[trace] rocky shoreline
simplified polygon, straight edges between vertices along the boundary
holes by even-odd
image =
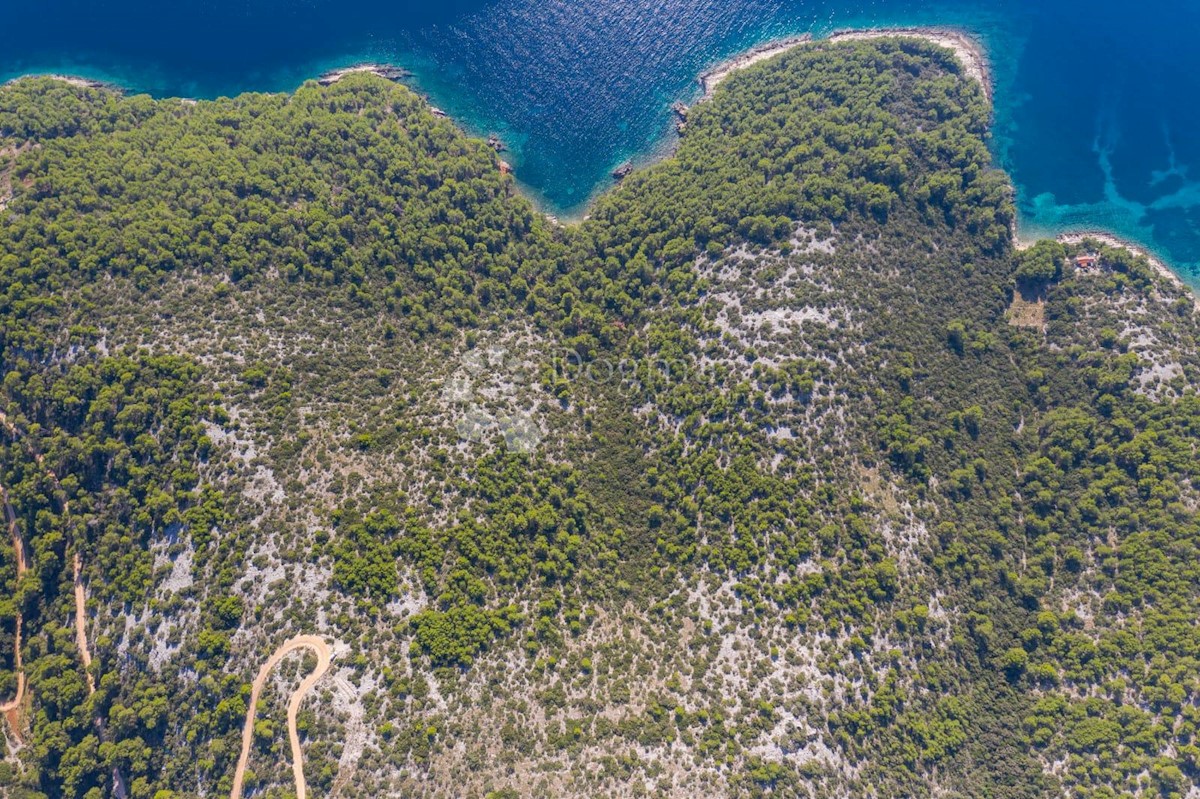
[[[968,31],[950,27],[896,27],[837,31],[821,39],[815,39],[808,33],[763,43],[720,63],[700,74],[697,79],[703,91],[702,100],[708,98],[722,81],[734,72],[793,49],[817,41],[850,41],[902,36],[922,39],[950,49],[959,60],[966,76],[980,83],[990,103],[994,99],[990,65],[982,43]],[[1062,243],[1077,244],[1088,238],[1110,246],[1125,249],[1145,257],[1158,274],[1171,283],[1192,293],[1200,311],[1200,297],[1194,288],[1143,246],[1107,231],[1088,229],[1063,234],[1056,237]],[[332,85],[348,75],[366,72],[394,82],[411,76],[410,72],[400,67],[377,63],[360,63],[323,74],[314,79],[323,86]],[[25,75],[10,79],[7,84],[33,77],[46,77],[84,88],[123,91],[121,86],[104,81],[66,74],[52,73]],[[678,133],[682,133],[687,123],[688,107],[681,100],[671,105]],[[634,170],[634,164],[627,160],[612,171],[613,182],[620,182]],[[493,133],[487,141],[498,153],[506,149],[497,136]],[[1014,233],[1014,245],[1022,249],[1033,242]],[[447,115],[431,104],[430,111],[438,117]],[[501,171],[511,172],[512,167],[501,161]],[[672,148],[650,160],[656,160],[672,152]],[[196,102],[184,99],[185,104]]]
[[[969,31],[957,28],[934,26],[933,27],[887,28],[837,31],[828,37],[828,41],[847,41],[899,36],[918,38],[951,50],[962,65],[968,77],[980,83],[989,102],[993,101],[993,89],[990,64],[983,43]]]
[[[1089,240],[1109,247],[1122,249],[1139,256],[1144,257],[1155,272],[1168,283],[1193,295],[1197,311],[1200,311],[1200,293],[1183,279],[1160,259],[1141,244],[1113,233],[1098,229],[1081,229],[1058,234],[1052,237],[1057,241],[1065,245],[1079,245]],[[1013,238],[1013,247],[1018,250],[1025,250],[1037,242],[1050,236],[1022,237],[1014,229]]]
[[[1139,244],[1112,233],[1100,230],[1081,230],[1058,235],[1055,239],[1064,244],[1076,245],[1090,239],[1107,246],[1126,250],[1136,255],[1144,257],[1157,274],[1169,283],[1191,294],[1197,311],[1200,311],[1200,294],[1160,259],[1144,247]]]
[[[350,75],[360,73],[368,73],[395,82],[411,76],[410,71],[392,65],[373,63],[361,63],[347,67],[327,72],[321,75],[316,79],[319,84],[325,86],[331,85]]]
[[[120,92],[124,89],[118,85],[104,81],[66,74],[54,73],[32,73],[12,78],[4,83],[9,84],[32,78],[47,78],[63,82],[76,87],[94,89],[102,89]]]
[[[719,83],[734,72],[797,47],[815,42],[826,41],[830,42],[864,40],[891,37],[905,37],[918,38],[952,50],[969,78],[979,81],[990,103],[992,99],[992,84],[990,67],[983,44],[968,31],[949,27],[900,27],[845,30],[836,31],[821,39],[814,39],[809,33],[766,42],[717,65],[701,74],[697,79],[703,91],[703,99],[710,97]]]
[[[403,68],[387,64],[364,62],[323,73],[314,79],[321,85],[329,86],[352,74],[367,73],[395,82],[411,77],[411,73]],[[4,83],[11,83],[32,78],[48,78],[66,83],[76,87],[124,92],[125,88],[115,83],[62,73],[31,73],[13,78]]]
[[[769,41],[754,47],[726,61],[720,63],[697,77],[705,98],[710,97],[717,85],[732,73],[811,41],[812,37],[809,33],[777,40]]]
[[[979,81],[989,102],[993,102],[993,88],[990,65],[982,42],[968,31],[950,27],[899,27],[836,31],[823,39],[814,39],[807,34],[764,43],[721,63],[699,75],[697,80],[703,91],[702,100],[710,97],[718,84],[734,72],[792,49],[816,41],[856,41],[898,36],[919,38],[949,49],[955,54],[968,78]],[[1091,239],[1109,246],[1121,248],[1145,257],[1154,270],[1168,282],[1192,294],[1200,311],[1200,294],[1160,259],[1139,244],[1106,231],[1088,229],[1057,235],[1057,240],[1065,244],[1075,244]],[[1024,240],[1014,233],[1014,243],[1020,250],[1032,244],[1032,240]],[[686,124],[686,105],[681,115],[674,107],[681,123]]]

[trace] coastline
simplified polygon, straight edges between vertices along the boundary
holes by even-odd
[[[1165,262],[1141,244],[1107,231],[1096,229],[1083,229],[1058,234],[1053,238],[1062,244],[1077,245],[1089,239],[1114,248],[1123,249],[1135,255],[1144,257],[1159,277],[1172,286],[1192,296],[1196,310],[1200,313],[1200,293],[1179,275],[1167,266]],[[1014,239],[1015,248],[1024,250],[1039,239]]]
[[[23,80],[35,78],[47,78],[66,83],[75,87],[93,89],[102,89],[124,93],[124,89],[119,85],[99,80],[74,75],[59,73],[30,73],[6,80],[2,85],[14,84]]]
[[[968,30],[946,26],[923,26],[919,27],[886,27],[836,30],[824,37],[816,38],[806,33],[763,42],[707,69],[696,77],[703,94],[696,102],[708,99],[723,80],[735,72],[795,48],[816,42],[857,41],[891,37],[918,38],[951,50],[960,63],[965,76],[980,83],[989,104],[994,102],[991,68],[983,43]],[[1098,229],[1083,229],[1060,234],[1055,238],[1065,243],[1074,243],[1089,238],[1145,256],[1157,273],[1174,285],[1193,294],[1200,310],[1200,291],[1175,272],[1145,246],[1116,234]],[[328,86],[349,75],[366,72],[394,82],[414,75],[406,69],[386,63],[363,61],[306,78]],[[518,188],[552,224],[571,224],[588,219],[593,199],[612,189],[605,181],[596,185],[588,203],[575,213],[565,214],[547,205],[532,187],[527,187],[514,175]],[[50,72],[22,75],[6,80],[5,84],[36,77],[46,77],[78,87],[123,92],[125,88],[115,83],[63,73]],[[625,159],[637,170],[671,156],[679,141],[673,135],[665,136],[652,151]],[[1022,237],[1018,230],[1014,230],[1013,241],[1018,250],[1028,246],[1037,238]],[[183,103],[194,104],[195,100],[180,98]]]
[[[898,36],[918,38],[951,50],[959,61],[967,77],[980,83],[989,104],[994,102],[991,68],[982,42],[965,29],[935,26],[931,27],[903,27],[838,30],[821,39],[815,39],[807,34],[766,42],[721,63],[699,75],[697,80],[703,91],[700,101],[709,99],[719,83],[734,72],[790,50],[814,42],[858,41]],[[1155,272],[1169,284],[1192,295],[1196,308],[1200,312],[1200,292],[1143,245],[1114,233],[1099,229],[1081,229],[1058,234],[1055,239],[1065,244],[1077,244],[1089,239],[1145,257]],[[1015,249],[1025,249],[1041,237],[1022,237],[1017,229],[1019,222],[1014,225],[1013,241]]]
[[[306,79],[315,81],[324,86],[331,85],[352,74],[367,73],[395,82],[413,75],[408,70],[396,65],[378,62],[358,62],[349,66],[327,71]],[[34,78],[46,78],[62,82],[80,88],[101,89],[123,93],[127,92],[127,88],[117,83],[67,73],[51,72],[32,72],[13,77],[0,83],[0,85],[7,85]],[[162,96],[155,99],[168,99]],[[191,98],[179,98],[187,101]]]
[[[968,77],[980,83],[990,105],[993,100],[993,88],[990,67],[984,46],[974,35],[964,29],[936,26],[923,27],[889,27],[837,30],[819,40],[808,33],[765,42],[720,63],[700,74],[697,79],[703,92],[701,100],[711,97],[716,87],[732,73],[795,48],[816,42],[858,41],[892,37],[917,38],[952,50]]]
[[[734,72],[792,49],[796,47],[813,41],[811,34],[806,34],[768,41],[755,46],[727,60],[720,63],[700,74],[697,79],[702,89],[704,99],[710,97],[718,84]]]
[[[869,29],[836,31],[825,40],[832,41],[844,41],[865,40],[897,36],[918,38],[951,50],[964,68],[966,76],[979,82],[990,105],[993,101],[993,88],[990,65],[984,45],[977,37],[967,30],[953,27],[932,26],[924,27],[873,28]]]
[[[395,82],[412,75],[409,71],[398,66],[381,63],[365,62],[333,70],[323,73],[314,79],[322,86],[331,85],[350,75],[360,73],[368,73]]]

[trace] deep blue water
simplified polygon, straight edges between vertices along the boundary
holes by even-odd
[[[705,67],[763,40],[790,33],[879,25],[955,24],[976,32],[987,44],[996,83],[995,155],[1016,181],[1023,234],[1102,226],[1148,245],[1194,283],[1200,282],[1200,173],[1200,61],[1200,4],[1176,0],[1144,0],[1134,5],[1106,0],[685,0],[442,0],[431,2],[360,0],[0,0],[0,79],[31,72],[64,71],[96,77],[159,96],[210,97],[248,91],[284,91],[327,69],[366,59],[392,61],[414,71],[413,85],[476,133],[498,132],[508,144],[518,178],[549,211],[577,214],[592,194],[610,184],[609,171],[624,160],[650,157],[670,129],[670,102],[696,96],[695,76]]]

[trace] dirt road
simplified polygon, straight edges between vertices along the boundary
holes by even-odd
[[[318,661],[315,670],[304,678],[289,700],[287,715],[288,734],[292,758],[292,767],[297,799],[306,799],[306,784],[303,772],[302,752],[296,727],[298,712],[303,699],[329,668],[333,652],[331,647],[324,639],[310,635],[300,635],[284,643],[265,661],[253,683],[246,721],[243,729],[241,751],[234,777],[231,799],[242,799],[244,779],[252,743],[257,704],[266,681],[272,671],[284,657],[293,652],[303,649],[311,650],[316,654]]]
[[[86,616],[85,612],[86,598],[82,577],[82,560],[78,551],[74,554],[73,567],[73,580],[74,584],[76,640],[82,664],[85,671],[89,695],[94,694],[96,689],[94,677],[91,672],[92,659],[88,645],[86,630]]]
[[[76,550],[73,560],[73,571],[76,641],[85,673],[89,697],[96,692],[95,680],[90,669],[92,661],[86,633],[86,596],[82,578],[83,567],[81,555]],[[18,680],[17,698],[0,706],[0,712],[4,715],[15,735],[19,738],[20,711],[25,691],[25,676],[21,659],[20,647],[23,620],[18,613],[16,629],[16,654],[15,663]],[[3,496],[5,510],[17,555],[18,579],[28,568],[23,545],[18,532],[16,518],[5,490]],[[70,515],[69,502],[56,473],[50,469],[46,469],[46,475],[52,482],[61,506],[61,516],[65,521]],[[126,799],[127,793],[123,776],[118,767],[114,766],[112,772],[114,793],[117,799]],[[0,410],[0,423],[15,442],[20,436],[18,430],[9,420],[4,412]],[[43,455],[27,444],[27,450],[39,468],[45,468]],[[93,720],[102,741],[105,735],[103,718],[97,716]]]
[[[23,619],[19,609],[16,615],[14,668],[17,679],[17,690],[14,698],[0,705],[0,712],[5,718],[16,740],[20,741],[21,726],[20,721],[21,709],[24,702],[26,682],[22,659],[22,635]],[[18,584],[28,568],[28,564],[23,542],[20,535],[16,517],[8,497],[7,490],[0,485],[0,496],[3,500],[4,510],[16,557],[17,578]]]
[[[96,682],[91,670],[92,660],[86,632],[86,595],[83,580],[83,562],[80,553],[76,551],[73,557],[74,616],[77,646],[84,671],[89,696],[96,693]],[[68,518],[70,514],[69,503],[55,472],[47,469],[47,474],[54,484],[56,491],[60,494],[61,512],[64,519]],[[115,765],[112,770],[113,788],[116,799],[126,799],[127,793],[124,780],[119,768]],[[106,734],[103,718],[97,715],[93,720],[101,741],[105,740]],[[37,462],[42,465],[42,457],[37,455]]]

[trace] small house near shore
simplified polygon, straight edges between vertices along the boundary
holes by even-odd
[[[1075,258],[1075,265],[1079,271],[1092,271],[1098,268],[1099,264],[1099,255],[1094,253],[1089,253],[1080,255]]]

